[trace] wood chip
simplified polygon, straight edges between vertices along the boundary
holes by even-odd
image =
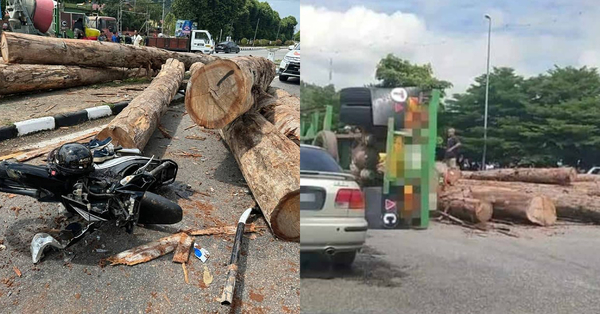
[[[188,261],[190,252],[193,242],[193,237],[190,236],[185,233],[182,233],[178,244],[173,257],[173,262],[180,263],[185,263]]]
[[[210,273],[207,266],[205,265],[204,264],[203,280],[205,285],[208,286],[212,283],[213,279],[213,277]]]
[[[15,273],[16,273],[19,278],[20,276],[21,278],[22,274],[18,267],[17,266],[13,266],[13,269]]]
[[[58,104],[58,103],[51,106],[45,110],[47,112],[52,109],[58,105]]]
[[[189,280],[188,273],[186,265],[186,263],[181,263],[184,274],[184,279],[187,285],[188,283],[189,285]]]
[[[185,128],[184,130],[187,130],[197,126],[198,125],[194,124],[192,125],[191,125]]]
[[[163,293],[163,295],[165,299],[169,304],[171,307],[172,305],[172,304],[170,300],[166,294],[167,293]]]
[[[205,137],[203,137],[198,135],[189,135],[185,137],[186,139],[199,140],[203,141],[207,138]]]
[[[169,130],[167,130],[164,126],[160,125],[158,127],[159,130],[165,138],[170,139],[173,137],[169,134]]]
[[[170,154],[174,155],[186,157],[190,157],[197,158],[202,157],[202,154],[196,153],[192,153],[181,151],[177,152],[173,152]]]

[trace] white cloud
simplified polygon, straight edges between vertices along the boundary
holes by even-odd
[[[344,12],[335,11],[320,7],[301,5],[303,56],[303,80],[321,85],[329,84],[329,58],[333,58],[333,82],[337,88],[362,85],[376,82],[374,75],[377,62],[389,52],[418,64],[431,63],[437,78],[451,81],[455,86],[450,92],[463,92],[473,81],[475,77],[485,72],[487,47],[487,20],[481,18],[481,32],[477,33],[430,30],[424,18],[415,14],[397,11],[389,14],[376,12],[364,7],[353,7]],[[577,66],[586,65],[594,67],[600,65],[600,44],[590,28],[591,24],[599,25],[600,21],[587,19],[573,20],[567,25],[550,21],[547,33],[523,32],[516,30],[502,30],[501,26],[509,22],[510,14],[499,9],[489,8],[489,12],[494,19],[492,38],[491,66],[513,66],[521,76],[536,75],[549,69],[555,64],[562,66],[572,65]],[[533,16],[528,22],[540,23],[543,19]],[[524,23],[516,20],[512,23]]]

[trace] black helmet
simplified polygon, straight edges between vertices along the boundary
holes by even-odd
[[[64,175],[71,174],[83,174],[91,172],[94,170],[92,154],[89,148],[81,144],[75,143],[69,143],[61,146],[50,153],[48,157],[48,162],[53,169]]]

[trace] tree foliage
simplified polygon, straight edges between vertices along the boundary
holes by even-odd
[[[489,98],[487,160],[503,164],[547,166],[555,166],[559,160],[564,164],[576,166],[579,160],[582,166],[591,166],[600,163],[600,130],[598,122],[600,118],[600,76],[595,68],[556,67],[545,73],[528,79],[518,75],[510,68],[494,68],[490,76]],[[475,78],[475,83],[470,86],[465,93],[454,95],[454,100],[448,101],[440,116],[440,131],[454,126],[463,143],[463,154],[470,159],[480,160],[483,146],[483,123],[485,95],[485,74]]]
[[[155,22],[158,26],[162,15],[162,0],[137,0],[134,2],[129,2],[131,7],[125,5],[121,6],[123,10],[122,17],[122,24],[123,30],[129,29],[130,30],[140,30],[146,21]],[[108,16],[118,18],[118,12],[120,7],[119,0],[104,0],[99,3],[104,5],[102,10],[102,14]]]
[[[443,92],[445,89],[453,87],[450,82],[438,79],[433,76],[433,70],[430,64],[420,65],[412,64],[408,61],[395,56],[392,54],[388,54],[387,56],[380,60],[376,68],[376,78],[382,82],[377,86],[382,87],[399,87],[397,86],[408,87],[415,86],[426,90],[439,89]]]
[[[312,122],[311,112],[317,111],[321,113],[319,124],[322,125],[323,121],[323,113],[327,105],[331,105],[333,108],[333,116],[332,127],[334,128],[339,125],[339,92],[335,89],[334,85],[320,86],[301,81],[300,85],[301,99],[300,97],[301,111],[301,117],[304,122]]]

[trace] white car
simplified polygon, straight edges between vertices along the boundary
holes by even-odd
[[[204,54],[213,54],[215,47],[214,42],[209,32],[205,30],[191,30],[190,52],[200,52]]]
[[[587,173],[587,174],[591,174],[598,175],[600,174],[600,167],[594,166],[596,167],[592,167]]]
[[[294,47],[290,46],[290,51],[286,55],[281,62],[279,66],[279,81],[287,81],[289,77],[300,77],[300,45],[299,43]]]
[[[341,267],[348,267],[354,262],[357,252],[361,250],[366,240],[368,224],[365,218],[365,207],[362,191],[352,175],[345,173],[328,152],[321,148],[315,146],[301,145],[300,188],[300,207],[301,211],[300,220],[301,234],[300,245],[301,253],[318,253],[330,255],[334,264]]]

